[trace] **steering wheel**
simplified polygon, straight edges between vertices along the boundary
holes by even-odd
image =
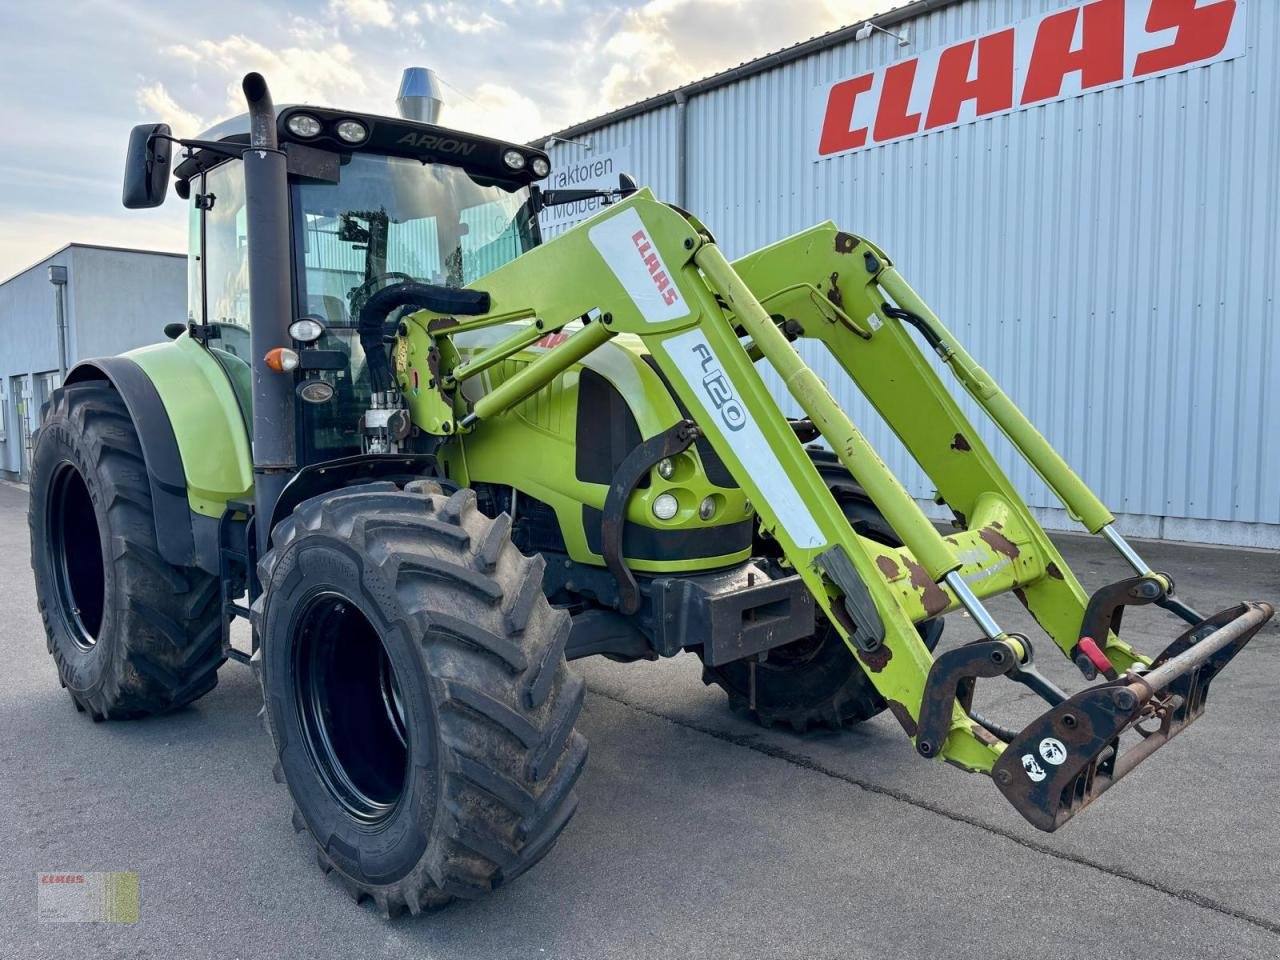
[[[390,286],[394,283],[417,282],[417,278],[403,272],[388,272],[369,277],[350,292],[350,317],[359,318],[363,310],[364,304],[375,291],[379,284]]]

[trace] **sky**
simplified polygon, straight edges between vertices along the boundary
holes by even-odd
[[[293,0],[221,0],[211,3],[164,3],[157,0],[2,0],[0,9],[0,199],[0,280],[22,270],[70,241],[177,251],[185,250],[185,211],[175,195],[158,211],[124,211],[119,200],[124,148],[133,124],[168,121],[178,135],[193,136],[220,119],[243,112],[239,80],[250,69],[264,73],[277,103],[300,102],[394,115],[399,74],[406,65],[431,66],[447,84],[442,124],[515,141],[528,140],[846,24],[893,5],[889,0],[653,0],[645,2],[587,2],[583,0]]]

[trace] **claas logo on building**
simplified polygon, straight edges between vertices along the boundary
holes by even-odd
[[[1238,0],[1096,0],[1028,20],[842,81],[821,90],[822,102],[817,159],[892,141],[1047,102],[1235,56],[1243,52],[1244,5]]]

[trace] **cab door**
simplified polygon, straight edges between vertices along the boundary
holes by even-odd
[[[250,340],[249,266],[245,191],[242,163],[234,158],[204,172],[199,179],[199,189],[192,192],[190,249],[195,253],[188,264],[189,315],[201,340],[226,373],[234,391],[246,431],[252,433],[252,382]]]

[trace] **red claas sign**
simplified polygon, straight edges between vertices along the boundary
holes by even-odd
[[[815,101],[819,114],[817,160],[1040,104],[1243,55],[1245,0],[1094,0],[1080,3],[819,88]]]

